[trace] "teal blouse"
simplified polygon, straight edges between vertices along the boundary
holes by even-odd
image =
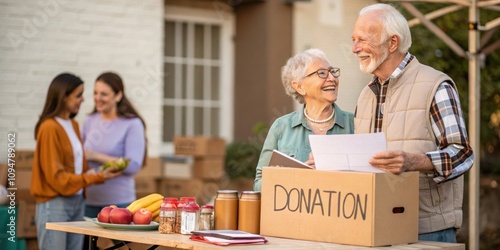
[[[308,160],[311,149],[309,141],[309,135],[314,134],[307,122],[303,113],[304,105],[300,110],[287,114],[276,119],[269,130],[262,149],[256,170],[256,174],[254,186],[254,191],[260,191],[261,189],[262,167],[268,166],[272,152],[275,149],[280,151],[300,161],[304,162]],[[354,119],[353,113],[341,110],[336,104],[333,104],[335,109],[334,126],[326,132],[328,134],[354,134]]]

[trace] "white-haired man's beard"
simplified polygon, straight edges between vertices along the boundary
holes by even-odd
[[[374,60],[373,55],[374,54],[367,55],[363,55],[365,56],[369,56],[370,60],[369,64],[368,65],[362,64],[360,61],[359,67],[362,72],[371,74],[376,69],[387,59],[388,55],[389,54],[387,49],[383,49],[383,52],[377,60]],[[363,56],[362,54],[358,54],[358,58],[360,56]]]

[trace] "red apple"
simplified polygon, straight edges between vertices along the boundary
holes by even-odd
[[[97,218],[98,221],[104,223],[108,223],[110,222],[109,217],[110,212],[115,208],[117,208],[117,206],[115,205],[109,205],[111,206],[107,206],[101,209],[102,210],[98,213]]]
[[[124,208],[116,208],[110,211],[109,217],[110,223],[119,224],[130,224],[132,221],[132,214],[128,209]]]
[[[145,208],[142,208],[138,210],[133,214],[133,220],[134,224],[144,224],[148,225],[151,223],[152,219],[152,214],[149,210]]]

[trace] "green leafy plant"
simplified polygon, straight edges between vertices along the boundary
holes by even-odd
[[[245,178],[255,178],[255,171],[259,158],[268,128],[263,122],[259,122],[253,127],[252,131],[253,135],[245,140],[236,141],[232,142],[227,145],[225,161],[225,169],[230,179]]]

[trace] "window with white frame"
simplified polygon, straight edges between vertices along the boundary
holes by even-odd
[[[232,105],[228,105],[232,100],[232,93],[231,68],[227,67],[232,59],[223,49],[223,44],[229,42],[224,34],[226,28],[223,22],[213,22],[188,18],[184,16],[180,18],[166,18],[164,26],[165,37],[164,48],[164,77],[163,110],[163,143],[172,142],[174,136],[180,135],[184,136],[201,135],[210,136],[229,137],[227,123],[232,123]]]

